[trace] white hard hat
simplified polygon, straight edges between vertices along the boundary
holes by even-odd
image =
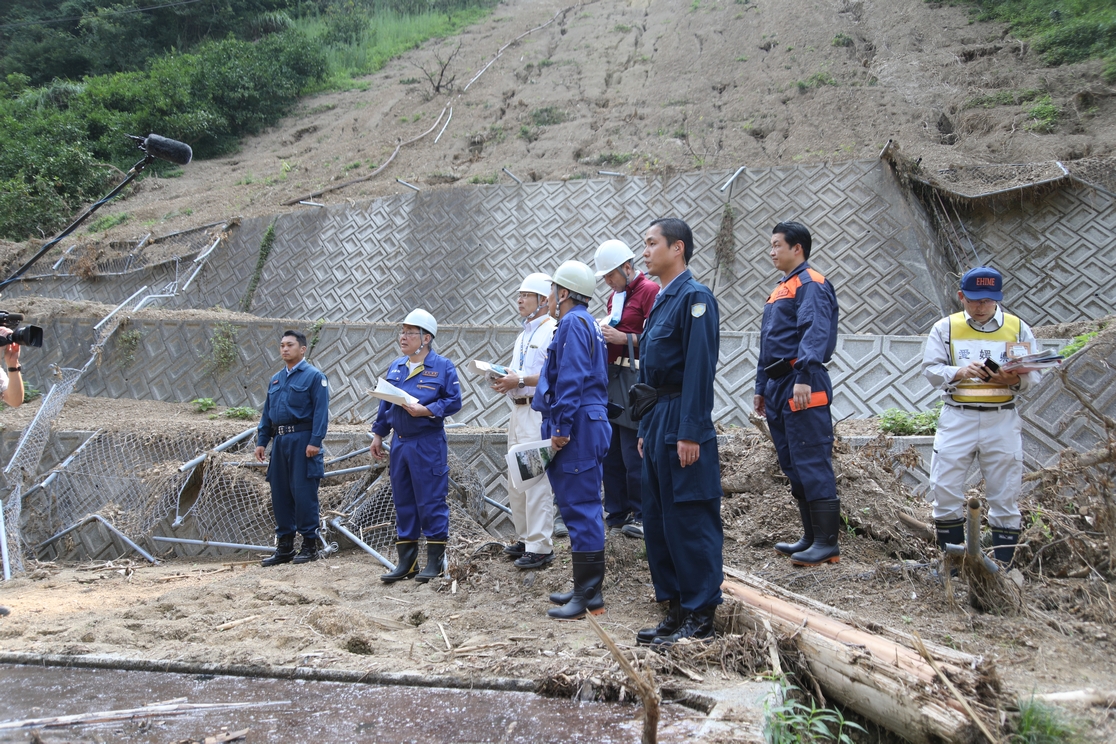
[[[529,292],[544,296],[550,295],[549,294],[552,281],[550,276],[544,273],[531,273],[525,277],[519,289],[519,292]]]
[[[602,277],[625,263],[634,259],[634,254],[630,249],[627,244],[620,240],[610,239],[601,243],[596,252],[594,257],[596,268],[595,277]]]
[[[403,325],[409,325],[414,326],[436,337],[437,333],[437,323],[433,315],[423,309],[419,308],[411,311],[403,321]]]
[[[595,278],[591,268],[587,265],[578,261],[566,261],[554,272],[552,282],[557,285],[581,296],[587,300],[592,297],[595,289]]]

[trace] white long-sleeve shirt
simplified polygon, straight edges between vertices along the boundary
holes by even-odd
[[[547,351],[556,328],[557,324],[549,314],[545,314],[535,319],[523,323],[524,329],[519,335],[513,348],[511,367],[519,372],[520,378],[540,374],[547,355]],[[517,398],[534,396],[535,386],[526,386],[522,388],[516,388],[506,393],[508,397]]]
[[[953,379],[960,367],[952,364],[949,342],[950,332],[950,319],[948,316],[936,322],[929,332],[925,345],[922,363],[922,374],[933,388],[941,390],[946,404],[953,404],[950,396],[956,388],[958,382]],[[977,324],[966,311],[965,319],[973,329],[983,332],[993,332],[1003,324],[1004,318],[1002,308],[998,307],[996,313],[985,324]],[[1020,383],[1012,388],[1013,393],[1021,393],[1038,383],[1041,377],[1041,371],[1034,371],[1020,374]],[[1019,341],[1028,342],[1033,353],[1037,351],[1035,336],[1027,324],[1020,320]],[[965,406],[972,406],[996,408],[1004,404],[994,404],[966,403]]]

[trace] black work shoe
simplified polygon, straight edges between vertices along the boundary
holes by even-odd
[[[296,555],[294,549],[294,536],[278,537],[276,551],[269,557],[261,560],[261,567],[267,567],[287,563],[292,561]]]
[[[318,551],[316,538],[304,538],[300,552],[294,557],[292,562],[295,564],[303,564],[318,560],[319,555]]]
[[[524,554],[513,563],[515,567],[522,570],[531,569],[539,569],[544,567],[553,562],[555,556],[553,552],[546,554],[540,554],[529,552],[524,552]]]
[[[658,626],[639,630],[637,634],[637,645],[649,645],[657,638],[673,634],[682,626],[687,614],[681,607],[680,599],[670,599],[668,613]]]
[[[503,548],[503,554],[512,558],[517,559],[524,555],[526,551],[526,547],[524,541],[519,541],[511,545],[508,545]]]
[[[651,643],[652,648],[659,649],[666,649],[682,639],[689,638],[700,640],[712,639],[714,635],[714,620],[716,605],[693,611],[688,613],[680,627],[674,633],[654,638]]]
[[[549,609],[547,615],[560,620],[573,620],[583,618],[587,612],[595,615],[605,612],[601,593],[605,572],[605,563],[604,550],[584,552],[572,551],[572,564],[574,587],[569,600],[561,606]]]
[[[629,537],[637,539],[643,539],[644,537],[643,525],[641,520],[632,520],[625,524],[621,529],[622,534]]]

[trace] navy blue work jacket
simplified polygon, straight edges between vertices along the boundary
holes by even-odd
[[[285,367],[270,379],[265,403],[258,428],[257,445],[265,448],[271,438],[271,427],[299,423],[312,422],[309,444],[320,448],[327,431],[329,415],[328,411],[329,391],[326,375],[303,359],[289,372]]]
[[[607,349],[599,325],[584,305],[577,303],[561,318],[552,339],[531,407],[551,421],[553,437],[571,437],[575,414],[579,409],[597,405],[607,412]]]
[[[668,418],[665,424],[666,444],[673,444],[680,440],[703,443],[716,437],[712,416],[714,397],[714,379],[719,353],[719,306],[711,291],[693,278],[688,268],[659,293],[657,301],[648,317],[640,342],[640,381],[653,387],[682,386],[680,399],[658,404],[668,406]],[[651,413],[640,421],[639,436],[645,438]]]
[[[825,371],[823,365],[830,361],[837,343],[838,306],[835,291],[831,282],[804,262],[792,272],[781,279],[770,295],[765,306],[762,320],[759,358],[755,389],[757,395],[763,395],[768,377],[764,368],[781,359],[794,360],[795,384],[809,384],[815,390],[822,389],[824,385],[811,383],[814,377]]]
[[[450,360],[430,351],[418,368],[412,374],[408,369],[406,356],[398,358],[390,365],[385,379],[393,385],[412,395],[432,413],[434,417],[413,417],[403,408],[385,401],[380,402],[372,432],[384,437],[393,429],[402,437],[415,437],[444,429],[444,418],[461,410],[462,402],[459,382],[455,367]]]

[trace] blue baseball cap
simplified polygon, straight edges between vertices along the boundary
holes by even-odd
[[[1002,285],[1003,281],[1002,276],[998,271],[990,267],[976,267],[966,272],[961,279],[960,288],[965,297],[970,300],[992,299],[998,302],[1003,300]]]

